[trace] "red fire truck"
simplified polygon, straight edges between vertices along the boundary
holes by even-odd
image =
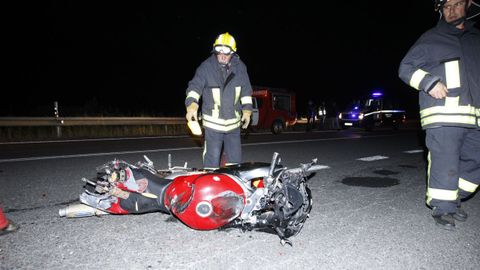
[[[253,99],[253,103],[252,126],[261,129],[270,129],[273,134],[279,134],[287,127],[295,125],[297,120],[296,105],[296,98],[295,93],[281,88],[262,87],[254,86],[252,95]]]

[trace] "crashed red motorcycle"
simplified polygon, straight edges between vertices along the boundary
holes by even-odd
[[[239,228],[243,230],[270,229],[280,237],[282,244],[291,243],[288,238],[299,233],[307,219],[312,207],[312,197],[307,181],[313,173],[328,166],[317,165],[317,159],[294,168],[288,168],[280,164],[279,154],[275,152],[270,163],[260,162],[253,162],[227,166],[214,170],[188,168],[187,163],[182,167],[172,167],[170,154],[167,169],[158,170],[154,168],[153,163],[145,156],[145,161],[132,164],[119,160],[113,160],[96,169],[97,173],[94,179],[81,179],[86,183],[85,190],[80,196],[80,200],[84,207],[88,207],[94,211],[81,210],[76,212],[65,208],[59,211],[60,216],[77,217],[105,214],[135,214],[153,212],[161,212],[173,215],[189,227],[199,230],[207,230],[229,228]]]

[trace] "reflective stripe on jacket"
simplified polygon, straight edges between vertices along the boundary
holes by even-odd
[[[230,75],[225,80],[222,74],[222,68],[218,63],[216,56],[213,54],[203,62],[197,69],[193,78],[189,83],[186,91],[186,95],[185,105],[188,106],[193,102],[199,103],[200,97],[202,100],[202,116],[203,126],[222,132],[227,132],[241,126],[241,110],[252,110],[252,89],[245,64],[239,59],[238,55],[234,54],[230,62]]]
[[[465,22],[465,30],[460,30],[440,19],[437,26],[424,33],[410,49],[401,62],[399,69],[399,76],[403,81],[419,91],[419,100],[421,124],[423,128],[442,126],[480,127],[480,31],[469,21]],[[448,87],[448,96],[444,99],[436,99],[427,94],[439,80]]]

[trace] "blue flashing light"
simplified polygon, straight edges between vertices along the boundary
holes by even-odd
[[[358,106],[355,106],[354,109],[357,110],[358,110]]]
[[[379,97],[383,95],[383,93],[379,92],[373,92],[372,95],[374,97]]]

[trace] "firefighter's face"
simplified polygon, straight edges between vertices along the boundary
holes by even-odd
[[[232,56],[231,54],[227,55],[222,53],[218,53],[217,55],[216,53],[217,60],[220,64],[225,65],[229,63]]]
[[[466,16],[466,5],[468,4],[468,0],[449,0],[443,5],[442,10],[446,22],[449,23],[459,19]]]

